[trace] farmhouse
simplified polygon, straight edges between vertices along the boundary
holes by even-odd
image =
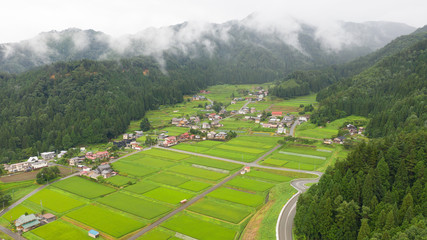
[[[95,160],[98,159],[103,160],[101,159],[106,159],[110,156],[109,155],[108,151],[101,151],[103,152],[98,152],[94,154],[95,153],[89,152],[84,156],[87,158],[91,160]]]
[[[30,214],[28,215],[22,215],[16,220],[15,221],[15,225],[18,231],[21,231],[26,232],[35,228],[41,225],[41,222],[38,220],[42,220],[34,214]]]
[[[10,173],[24,171],[30,171],[32,168],[31,162],[20,162],[22,163],[17,163],[9,165],[5,164],[4,165],[4,169],[8,171]]]
[[[298,120],[302,122],[307,122],[308,118],[307,120],[307,117],[303,116],[299,116],[301,117],[298,117]]]
[[[272,112],[272,116],[282,116],[282,112]]]
[[[123,133],[123,139],[125,140],[134,138],[133,134],[129,134],[125,133],[124,135]]]
[[[114,175],[113,171],[110,165],[108,164],[103,164],[99,166],[94,170],[95,172],[96,173],[103,176],[103,178],[108,178]]]
[[[203,129],[207,129],[211,128],[210,124],[208,123],[203,123],[202,126]]]
[[[323,143],[329,145],[331,145],[333,143],[332,139],[324,139]]]
[[[48,165],[46,161],[42,160],[38,160],[37,162],[32,162],[31,165],[32,169],[39,169],[45,167],[49,166]]]
[[[57,156],[57,158],[61,158],[68,152],[66,151],[60,151],[60,152]]]
[[[143,131],[135,131],[135,137],[138,138],[142,136],[143,136]]]
[[[336,143],[343,144],[345,139],[347,139],[343,136],[338,137],[334,138],[333,142]]]
[[[178,142],[177,143],[177,138],[174,136],[169,136],[171,137],[166,137],[162,142],[161,140],[160,145],[164,147],[169,147],[177,144]]]
[[[55,152],[43,152],[42,154],[41,152],[41,157],[45,160],[49,160],[54,158],[55,156]]]
[[[84,161],[85,158],[83,157],[74,157],[70,159],[69,160],[69,165],[71,166],[75,166]]]
[[[280,134],[286,134],[286,129],[283,127],[278,127],[277,129],[277,133]]]

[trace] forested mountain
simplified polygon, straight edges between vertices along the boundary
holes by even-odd
[[[425,130],[417,133],[403,133],[361,144],[342,162],[337,162],[333,168],[329,167],[317,185],[312,186],[308,191],[299,197],[295,219],[295,233],[298,239],[355,239],[359,240],[372,239],[427,239],[427,189],[426,185],[427,169],[426,163],[427,155],[427,134]]]
[[[39,34],[35,38],[16,43],[0,44],[0,70],[12,73],[22,72],[31,68],[59,61],[68,61],[86,59],[99,60],[127,58],[135,56],[152,56],[162,65],[163,69],[167,69],[165,56],[186,57],[199,61],[204,62],[206,67],[212,67],[216,72],[220,67],[226,82],[230,79],[228,75],[236,69],[249,68],[268,69],[264,74],[271,80],[281,77],[296,70],[318,68],[348,61],[371,52],[383,46],[398,36],[413,32],[414,28],[401,23],[379,22],[353,23],[347,22],[337,23],[333,26],[317,26],[291,19],[281,22],[274,22],[266,23],[255,14],[240,21],[232,21],[220,24],[189,22],[177,25],[155,29],[150,28],[133,35],[114,38],[103,33],[90,30],[69,29],[60,32],[54,31]],[[241,71],[242,78],[246,77],[245,71]]]
[[[17,75],[1,74],[0,80],[0,162],[6,162],[31,156],[43,151],[65,149],[80,144],[104,142],[111,138],[125,132],[131,120],[142,118],[146,110],[155,109],[162,104],[170,104],[181,102],[184,94],[189,94],[207,86],[204,80],[197,74],[185,74],[178,70],[170,70],[169,75],[165,75],[160,71],[157,63],[153,58],[139,58],[116,61],[97,61],[85,60],[66,63],[62,62],[40,68]]]
[[[420,41],[412,46],[394,55],[387,57],[380,61],[372,67],[357,75],[351,78],[338,82],[319,92],[317,98],[320,102],[320,106],[318,110],[312,117],[312,122],[320,124],[342,117],[353,114],[370,117],[371,121],[367,127],[367,135],[371,137],[379,137],[388,135],[400,130],[411,131],[416,131],[426,127],[427,114],[427,39]]]
[[[354,76],[373,66],[385,58],[389,57],[402,51],[412,46],[418,42],[427,39],[427,26],[425,26],[408,35],[399,37],[392,41],[384,47],[372,53],[347,63],[333,66],[318,70],[310,70],[296,71],[276,82],[276,86],[272,89],[272,93],[277,96],[287,98],[297,96],[305,95],[310,92],[317,92],[326,87],[332,84]],[[287,84],[290,82],[294,82],[297,84],[291,85]]]

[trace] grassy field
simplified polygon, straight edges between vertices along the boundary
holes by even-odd
[[[257,192],[262,192],[266,191],[270,189],[275,185],[264,181],[260,181],[248,178],[241,177],[237,177],[226,183],[228,184],[225,185],[235,188],[240,189],[244,189]]]
[[[219,240],[217,239],[226,240],[233,240],[236,234],[236,231],[208,222],[192,217],[182,214],[170,219],[161,225],[169,229],[186,235],[196,239],[205,240]]]
[[[172,126],[174,127],[169,127],[163,128],[158,130],[159,133],[164,132],[168,135],[171,136],[178,136],[184,133],[189,131],[189,128],[182,127],[178,127]]]
[[[56,187],[75,194],[88,198],[94,198],[111,193],[115,191],[115,189],[87,180],[80,177],[73,177],[51,184]]]
[[[165,159],[173,160],[175,161],[179,161],[184,159],[190,157],[189,155],[175,152],[171,152],[171,151],[154,148],[150,150],[142,152],[147,155],[158,157]]]
[[[81,206],[85,204],[85,202],[83,202],[74,198],[70,197],[60,193],[60,192],[49,189],[43,189],[43,190],[30,197],[28,200],[37,204],[42,204],[43,206],[44,207],[54,211],[58,213],[62,213],[70,210],[77,207]]]
[[[61,220],[57,220],[53,222],[45,225],[44,225],[33,230],[30,232],[45,240],[69,239],[94,239],[89,237],[87,231],[83,229],[77,227],[70,223]]]
[[[139,182],[133,185],[131,185],[125,188],[125,190],[136,193],[141,194],[149,191],[154,189],[158,187],[158,185],[149,182],[141,181],[143,182]]]
[[[173,209],[172,208],[164,205],[133,196],[124,193],[115,193],[102,198],[98,200],[98,202],[131,214],[150,220],[168,212]]]
[[[148,168],[147,166],[139,164],[126,162],[124,161],[118,161],[112,164],[113,169],[119,172],[120,174],[124,175],[130,175],[138,177],[143,177],[158,171],[158,170],[152,168]]]
[[[329,123],[324,127],[320,127],[314,124],[306,122],[297,127],[295,133],[297,138],[298,137],[303,137],[319,139],[330,138],[337,135],[338,134],[338,130],[345,122],[360,121],[367,121],[368,119],[364,117],[356,116],[349,116],[345,118],[338,119]]]
[[[150,231],[138,238],[136,239],[139,240],[166,240],[171,239],[171,234],[167,233],[164,231],[159,230],[159,228],[156,228]]]
[[[163,187],[159,187],[154,189],[143,194],[144,196],[161,201],[172,204],[179,204],[181,200],[187,199],[191,199],[195,195],[188,193],[168,188]]]
[[[122,162],[134,163],[146,166],[153,168],[162,168],[171,166],[175,164],[174,162],[168,161],[162,158],[150,156],[145,153],[150,151],[143,151],[145,152],[140,152],[127,157],[120,160]]]
[[[149,178],[150,181],[154,181],[155,182],[173,186],[177,186],[189,181],[189,179],[172,174],[162,172],[162,173],[157,174]]]
[[[242,204],[247,206],[256,207],[264,203],[265,199],[265,197],[260,195],[253,194],[230,189],[223,187],[219,188],[212,192],[207,195],[207,196],[216,198],[236,203]]]
[[[243,165],[234,163],[217,160],[195,156],[194,156],[187,159],[184,161],[194,164],[196,164],[211,167],[226,170],[231,171],[236,170],[242,167],[243,167]]]
[[[27,207],[20,204],[4,214],[2,217],[3,218],[9,222],[13,221],[20,217],[22,215],[26,213],[30,214],[36,212]]]
[[[206,189],[207,188],[211,186],[210,184],[202,182],[196,181],[189,181],[177,186],[180,188],[196,192],[199,192]]]
[[[127,177],[119,175],[118,175],[111,177],[105,180],[115,186],[123,186],[129,183],[129,182],[134,183],[135,183],[136,180],[132,178]]]
[[[251,171],[245,174],[245,176],[246,176],[263,179],[272,181],[277,182],[287,182],[291,180],[292,178],[293,177],[267,172],[268,171],[256,170],[251,170]]]
[[[113,212],[101,207],[93,205],[89,205],[67,214],[66,216],[89,226],[95,229],[117,238],[121,237],[142,227],[146,224],[126,216]]]
[[[292,99],[279,101],[275,101],[273,105],[270,108],[271,111],[280,111],[286,113],[290,113],[294,114],[299,112],[299,108],[300,104],[302,104],[306,106],[310,104],[316,104],[316,94],[312,94],[310,95],[309,95],[298,97]]]
[[[217,172],[203,169],[189,166],[182,165],[179,165],[169,168],[169,170],[175,172],[195,177],[211,180],[218,180],[223,178],[227,176],[227,174]]]
[[[249,208],[240,208],[216,201],[209,199],[203,199],[190,206],[188,210],[226,221],[236,224],[240,223],[244,219],[248,216],[254,211]]]

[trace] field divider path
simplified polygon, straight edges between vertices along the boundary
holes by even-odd
[[[230,176],[229,176],[217,184],[206,191],[190,200],[186,203],[182,205],[165,216],[156,221],[150,225],[144,228],[140,231],[128,239],[130,240],[134,240],[146,233],[154,228],[158,226],[162,223],[175,215],[191,205],[204,197],[208,194],[212,192],[220,187],[232,179],[240,174],[240,168],[239,170]]]

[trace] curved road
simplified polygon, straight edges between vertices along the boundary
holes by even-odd
[[[281,212],[278,219],[276,226],[276,240],[292,240],[293,238],[292,234],[292,230],[294,219],[296,212],[296,205],[299,197],[301,193],[305,192],[309,187],[304,184],[311,183],[317,183],[322,173],[317,172],[319,177],[315,179],[298,179],[291,182],[291,186],[293,186],[298,192],[286,203]]]

